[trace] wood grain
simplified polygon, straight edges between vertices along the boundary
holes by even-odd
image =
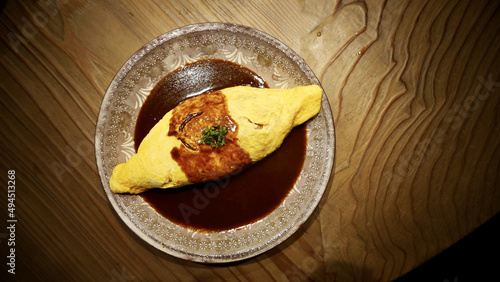
[[[16,170],[16,279],[21,280],[54,280],[155,281],[159,280],[300,281],[388,281],[401,276],[453,244],[500,211],[500,104],[499,91],[500,1],[441,1],[291,1],[91,1],[45,0],[41,1],[9,1],[0,15],[0,86],[1,170],[6,183],[7,170]],[[219,266],[192,263],[169,256],[147,245],[125,226],[111,208],[101,188],[94,157],[94,132],[100,103],[111,80],[123,63],[138,49],[153,38],[180,26],[208,21],[232,22],[257,28],[281,40],[302,56],[322,82],[334,115],[337,141],[335,167],[328,189],[315,213],[293,236],[277,247],[257,257],[243,262]],[[7,185],[2,185],[0,221],[7,223]],[[1,255],[8,255],[8,232],[4,229],[0,233]],[[0,277],[11,278],[4,268]]]

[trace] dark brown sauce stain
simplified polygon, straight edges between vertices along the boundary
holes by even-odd
[[[235,171],[240,170],[251,164],[251,159],[248,153],[241,148],[237,143],[238,128],[236,123],[231,118],[227,107],[226,96],[218,91],[211,91],[186,100],[174,108],[170,122],[168,135],[178,138],[184,145],[172,149],[171,154],[172,158],[177,162],[191,183],[199,183],[221,179],[226,177]],[[214,125],[224,126],[229,129],[225,137],[226,144],[217,148],[211,146],[206,144],[198,144],[201,134],[205,128]]]
[[[264,217],[281,204],[292,188],[301,172],[305,157],[306,147],[306,125],[301,125],[292,130],[283,143],[281,147],[269,156],[245,169],[232,172],[228,177],[211,182],[172,189],[153,189],[141,194],[142,198],[152,206],[155,210],[174,223],[199,231],[214,232],[236,228],[252,223]],[[221,60],[200,60],[172,72],[160,81],[151,92],[140,111],[135,130],[135,144],[136,148],[154,125],[169,111],[188,98],[210,91],[217,90],[233,86],[246,85],[263,88],[268,86],[259,76],[248,69],[236,64]]]

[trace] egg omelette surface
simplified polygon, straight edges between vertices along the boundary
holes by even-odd
[[[288,89],[272,89],[243,86],[232,87],[217,91],[208,92],[186,100],[170,111],[155,125],[142,141],[137,152],[126,162],[115,167],[110,178],[110,187],[113,192],[136,194],[155,188],[174,188],[192,184],[217,180],[232,175],[267,156],[278,148],[292,128],[305,122],[319,113],[323,89],[316,84]],[[202,133],[213,126],[225,129],[224,142],[215,146],[201,143]]]

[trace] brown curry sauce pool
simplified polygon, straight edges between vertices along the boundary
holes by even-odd
[[[307,137],[305,124],[293,129],[285,139],[280,148],[264,159],[227,178],[212,182],[192,185],[180,188],[168,189],[151,189],[140,196],[159,213],[176,224],[199,231],[212,232],[227,230],[240,227],[261,219],[278,207],[287,196],[298,178],[302,169],[305,157]],[[184,66],[170,73],[155,86],[141,108],[137,121],[134,137],[136,151],[142,140],[156,123],[169,111],[186,99],[206,92],[218,90],[233,86],[244,85],[263,88],[268,87],[264,80],[250,70],[237,64],[227,61],[210,59],[198,61]]]

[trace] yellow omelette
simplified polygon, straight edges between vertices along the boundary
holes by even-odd
[[[126,162],[115,167],[110,180],[110,187],[113,192],[136,194],[152,188],[173,188],[220,179],[244,168],[266,157],[278,148],[292,128],[305,122],[319,113],[323,89],[317,85],[310,85],[286,89],[270,89],[239,86],[206,93],[186,100],[170,111],[155,125],[141,143],[136,154]],[[208,141],[204,138],[211,132],[218,136]]]

